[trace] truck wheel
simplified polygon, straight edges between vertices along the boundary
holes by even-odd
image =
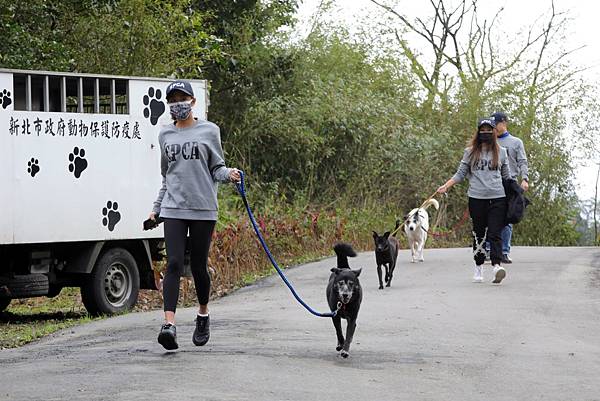
[[[11,299],[9,298],[0,298],[0,312],[4,311],[9,305],[11,301]]]
[[[29,274],[27,275],[0,276],[0,290],[2,293],[2,298],[10,298],[14,299],[21,298],[25,298],[41,296],[48,294],[49,288],[49,284],[48,277],[43,274]]]
[[[88,312],[93,315],[112,314],[123,312],[133,307],[137,300],[140,283],[139,273],[136,261],[128,251],[122,248],[111,248],[102,253],[81,289],[82,300]]]

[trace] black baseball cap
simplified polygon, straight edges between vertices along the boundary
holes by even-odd
[[[182,92],[188,95],[193,97],[194,95],[192,87],[189,81],[177,80],[168,85],[168,86],[166,90],[166,97],[168,98],[172,92],[176,91],[177,90]]]
[[[491,116],[495,121],[496,123],[503,122],[507,122],[508,120],[508,118],[506,114],[502,112],[497,112],[491,115],[493,116]]]
[[[487,118],[485,118],[479,119],[478,124],[478,129],[482,127],[484,125],[488,125],[495,129],[496,125],[496,121],[491,117]]]

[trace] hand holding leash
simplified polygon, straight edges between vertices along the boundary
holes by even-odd
[[[439,193],[446,193],[452,186],[456,184],[456,181],[452,178],[450,178],[450,179],[437,189],[436,194]]]
[[[230,172],[229,177],[230,181],[234,183],[239,183],[241,179],[241,171],[236,168],[232,168]]]

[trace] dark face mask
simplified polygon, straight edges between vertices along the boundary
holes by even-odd
[[[478,140],[482,143],[484,143],[488,144],[492,142],[493,138],[493,133],[481,133],[481,131],[478,135]]]

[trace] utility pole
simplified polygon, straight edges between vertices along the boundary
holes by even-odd
[[[600,163],[598,163],[598,167],[596,180],[594,202],[594,210],[593,214],[594,218],[594,245],[598,245],[598,236],[597,217],[598,195],[598,185],[600,177]]]

